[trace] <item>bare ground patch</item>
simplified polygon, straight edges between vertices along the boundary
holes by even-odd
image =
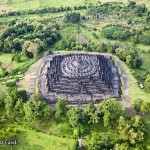
[[[0,14],[6,13],[12,11],[13,9],[13,8],[5,4],[1,5],[0,6]]]
[[[31,66],[25,74],[22,80],[21,80],[17,82],[17,86],[18,90],[24,90],[28,91],[30,86],[30,78],[34,69],[34,65],[36,64],[31,65]]]

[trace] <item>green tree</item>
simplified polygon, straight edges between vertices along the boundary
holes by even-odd
[[[37,120],[48,119],[49,117],[49,120],[52,115],[52,111],[51,107],[47,105],[45,101],[36,101],[33,106],[34,106],[33,110],[34,108],[34,118]]]
[[[35,60],[36,58],[37,60],[37,55],[39,51],[40,47],[39,44],[31,42],[32,41],[25,41],[23,45],[22,52],[24,54],[30,58],[30,56],[31,58],[33,54]]]
[[[131,9],[135,8],[136,4],[136,2],[135,2],[131,0],[132,1],[129,0],[128,8],[132,8]]]
[[[32,99],[34,102],[39,101],[40,97],[40,94],[39,93],[36,93],[32,94]]]
[[[23,102],[22,98],[21,100],[19,97],[17,101],[14,109],[15,115],[17,119],[21,119],[24,115]]]
[[[136,58],[136,68],[140,68],[140,66],[141,66],[143,62],[141,58]]]
[[[112,98],[112,99],[102,101],[100,104],[100,111],[105,115],[103,116],[104,122],[104,126],[106,127],[111,126],[116,123],[116,122],[118,119],[118,118],[121,114],[123,109],[122,104],[118,101]]]
[[[21,90],[17,91],[17,97],[22,99],[24,102],[28,100],[27,92],[24,90]]]
[[[27,50],[27,52],[29,52],[33,54],[35,60],[36,58],[37,60],[37,56],[40,49],[40,45],[36,43],[31,43]]]
[[[15,54],[15,56],[13,58],[14,61],[19,63],[20,61],[21,63],[21,55],[19,54]]]
[[[63,99],[59,100],[58,100],[55,106],[56,108],[56,115],[55,113],[56,117],[58,117],[66,115],[67,109],[68,111],[67,104],[67,100]]]
[[[94,104],[95,103],[90,102],[89,105],[88,103],[85,110],[87,114],[89,114],[93,113],[97,110]]]
[[[144,141],[145,135],[146,130],[144,120],[139,116],[132,117],[131,120],[127,120],[123,117],[121,116],[119,119],[118,130],[120,139],[124,140],[125,141],[129,141],[130,144],[135,145],[136,145]]]
[[[136,132],[134,129],[135,128],[131,128],[128,132],[129,139],[128,137],[128,139],[130,143],[134,145],[139,141],[143,141],[144,139],[144,133],[139,131]]]
[[[0,106],[4,106],[5,103],[6,93],[5,91],[1,89],[0,92]]]
[[[97,109],[94,104],[95,103],[89,102],[91,103],[87,104],[85,112],[86,112],[89,117],[89,122],[87,123],[93,123],[94,124],[98,123],[100,118],[99,117],[99,113]]]
[[[146,128],[145,123],[142,117],[137,115],[137,116],[132,117],[131,119],[132,123],[132,127],[135,128],[135,129],[145,133],[146,132]]]
[[[117,150],[130,150],[130,147],[128,143],[122,143],[120,144],[115,144],[114,149]]]
[[[20,38],[17,38],[13,39],[13,47],[15,51],[21,51],[22,50],[22,46],[23,40],[18,39]]]
[[[24,108],[25,118],[24,116],[25,120],[30,121],[34,121],[35,118],[34,113],[34,107],[32,102],[30,101],[26,101],[28,102],[24,103],[23,108]]]
[[[11,120],[14,119],[14,100],[11,96],[7,96],[5,100],[5,105],[6,113],[7,117]]]
[[[143,101],[142,99],[137,99],[136,101],[135,99],[133,106],[136,111],[139,112],[141,111],[141,108]]]
[[[43,116],[44,119],[51,119],[51,118],[53,114],[53,112],[50,106],[46,105],[46,107],[44,107],[42,116]]]
[[[126,58],[126,64],[130,67],[134,66],[133,65],[133,57],[130,55],[129,54]]]
[[[125,120],[125,117],[121,116],[120,116],[119,120],[118,123],[119,121],[118,127],[118,131],[121,139],[126,140],[128,139],[128,131],[130,127],[129,123]]]
[[[108,150],[113,149],[115,141],[116,140],[112,138],[112,136],[106,133],[104,134],[98,134],[100,133],[92,135],[91,139],[89,143],[88,150]]]
[[[116,48],[115,52],[118,57],[122,60],[125,61],[126,57],[125,59],[124,54],[125,53],[123,49],[119,47],[120,48]]]
[[[67,112],[67,115],[69,120],[69,124],[70,122],[71,126],[75,128],[78,127],[79,124],[84,124],[86,122],[87,118],[87,116],[85,112],[81,109],[77,107],[75,107],[71,109]]]
[[[106,44],[102,42],[99,46],[99,51],[102,52],[106,52],[107,50],[107,45]]]
[[[4,41],[4,52],[11,52],[13,48],[13,38],[11,37],[7,37]]]
[[[107,48],[108,46],[108,51],[109,53],[113,53],[113,48],[111,43],[109,41]]]
[[[18,100],[17,91],[16,87],[8,87],[6,93],[6,95],[11,97],[14,101],[15,102]]]
[[[0,62],[0,68],[2,68],[2,64],[4,63]]]
[[[97,124],[99,122],[100,116],[99,118],[99,113],[100,112],[96,111],[90,115],[90,119],[89,123]]]
[[[80,20],[80,13],[73,12],[71,13],[67,13],[65,16],[65,22],[76,23],[78,23]]]
[[[4,101],[5,103],[6,114],[7,116],[10,120],[14,119],[15,114],[14,113],[14,107],[16,102],[18,98],[17,97],[17,89],[13,87],[8,87],[6,93],[6,97]]]
[[[144,83],[144,85],[145,91],[150,92],[150,74],[148,74]]]
[[[148,112],[150,112],[150,101],[148,100],[144,100],[141,107],[141,111],[145,113]]]

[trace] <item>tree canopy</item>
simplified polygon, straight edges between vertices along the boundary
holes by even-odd
[[[80,20],[80,13],[72,12],[74,13],[67,13],[65,16],[65,21],[69,23],[69,22],[72,23],[78,23]]]
[[[74,126],[74,128],[79,126],[80,125],[85,123],[87,118],[86,113],[81,109],[77,107],[75,107],[71,109],[67,112],[68,120],[69,118],[69,123],[70,123],[73,128]]]
[[[107,127],[114,125],[118,119],[119,116],[121,115],[123,108],[122,104],[118,101],[112,98],[112,99],[102,101],[100,104],[100,111],[105,115],[103,116],[104,122],[104,126]]]

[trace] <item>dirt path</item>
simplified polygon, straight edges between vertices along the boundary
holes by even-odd
[[[42,69],[43,63],[45,63],[47,59],[49,56],[44,56],[36,62],[34,69],[30,77],[30,81],[29,92],[31,94],[38,92],[36,91],[38,87],[38,81],[40,74],[40,70]]]
[[[111,56],[115,59],[116,65],[120,68],[118,68],[120,71],[120,75],[122,79],[122,90],[124,105],[125,109],[126,109],[134,114],[136,114],[136,112],[132,106],[130,96],[129,90],[130,92],[129,83],[129,77],[130,77],[134,76],[132,74],[128,74],[125,70],[123,62],[116,56],[109,54],[107,55]]]
[[[129,93],[129,82],[128,84],[129,81],[128,76],[132,76],[131,75],[126,73],[122,63],[117,57],[115,57],[117,65],[119,66],[120,72],[120,73],[122,80],[123,84],[122,82],[123,86],[122,84],[123,90],[124,101],[124,105],[126,108],[130,108],[131,106],[130,98]]]
[[[32,73],[34,69],[34,64],[30,66],[26,73],[25,73],[23,78],[21,79],[23,80],[18,81],[17,84],[17,89],[20,90],[24,90],[28,91],[29,89],[30,84],[30,80]]]
[[[1,6],[0,4],[0,14],[6,13],[12,11],[13,9],[13,8],[6,4],[2,4]]]
[[[78,138],[79,148],[79,150],[83,149],[82,148],[82,137],[80,138]]]

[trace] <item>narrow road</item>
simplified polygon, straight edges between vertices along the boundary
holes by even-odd
[[[79,139],[78,137],[79,146],[79,150],[83,149],[82,148],[82,137],[80,137]]]

